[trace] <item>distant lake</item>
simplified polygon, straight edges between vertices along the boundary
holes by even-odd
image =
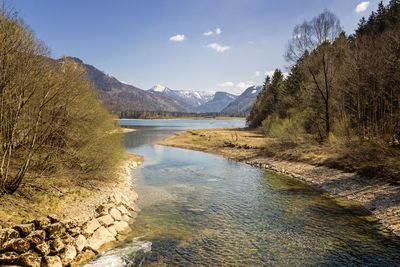
[[[323,192],[287,176],[267,171],[229,160],[219,156],[206,153],[156,145],[153,142],[179,131],[192,128],[244,127],[244,120],[232,121],[208,120],[120,120],[121,125],[135,128],[137,131],[125,134],[125,146],[127,150],[144,156],[146,162],[133,173],[139,196],[138,204],[141,210],[133,226],[133,231],[127,241],[94,261],[88,266],[400,266],[400,242],[398,238],[379,232],[380,227],[376,222],[365,220],[370,217],[365,210],[349,205],[342,206]]]

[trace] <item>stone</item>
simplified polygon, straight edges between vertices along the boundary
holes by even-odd
[[[2,245],[2,244],[10,239],[17,238],[19,237],[19,232],[13,229],[7,228],[3,229],[0,229],[0,249]]]
[[[122,217],[122,221],[124,221],[128,223],[128,224],[132,224],[134,221],[132,217],[131,219],[131,217],[127,215],[123,215]]]
[[[43,242],[43,243],[36,245],[35,250],[36,251],[43,256],[47,256],[50,252],[50,247],[47,243]]]
[[[75,243],[75,239],[70,235],[68,234],[64,234],[61,238],[64,244],[69,245],[73,245]]]
[[[116,208],[121,212],[122,215],[128,215],[129,213],[129,212],[124,205],[120,205]]]
[[[109,226],[107,229],[114,237],[117,236],[118,233],[117,232],[114,226],[112,225],[113,226]]]
[[[50,221],[51,224],[57,223],[60,222],[60,221],[57,215],[53,214],[48,215],[47,217]]]
[[[44,227],[45,232],[46,231],[48,239],[49,238],[53,238],[61,236],[65,231],[65,227],[60,223],[53,223]]]
[[[105,215],[107,214],[107,210],[108,210],[107,206],[103,204],[102,204],[98,206],[97,206],[95,210],[97,214],[103,216],[101,215]]]
[[[61,261],[63,265],[63,266],[67,265],[74,260],[74,259],[77,255],[77,252],[75,246],[71,245],[66,245],[63,251],[60,255]]]
[[[5,242],[3,245],[3,250],[8,251],[12,251],[16,252],[21,253],[27,252],[30,248],[31,245],[30,245],[29,241],[26,240],[21,238],[15,238]]]
[[[50,249],[52,253],[61,251],[64,247],[65,246],[61,239],[61,238],[58,237],[54,239],[49,241]]]
[[[44,217],[36,219],[32,220],[26,222],[29,223],[33,223],[35,225],[35,229],[37,230],[41,229],[45,226],[50,224],[50,219],[46,217]]]
[[[10,265],[14,264],[18,261],[20,256],[15,252],[6,252],[2,254],[0,254],[0,266],[6,265]]]
[[[127,222],[122,221],[118,221],[114,223],[114,227],[118,234],[126,234],[130,232],[131,230],[131,229],[128,224]]]
[[[78,252],[81,252],[85,246],[86,242],[86,240],[85,236],[81,235],[78,235],[75,239],[75,246]]]
[[[97,218],[97,219],[100,224],[101,225],[105,227],[106,227],[112,224],[114,221],[113,217],[109,214],[102,216]]]
[[[73,227],[75,228],[71,228],[67,230],[70,235],[74,237],[78,236],[81,232],[81,228],[79,227]]]
[[[40,267],[41,265],[41,261],[42,261],[41,257],[37,254],[33,252],[27,252],[23,254],[19,257],[18,263],[21,265],[25,267]]]
[[[37,230],[32,232],[25,238],[33,245],[37,245],[41,243],[45,240],[46,236],[46,232],[43,230]]]
[[[115,220],[119,221],[120,219],[121,221],[122,217],[121,212],[117,209],[113,207],[113,208],[110,209],[109,213],[114,219]]]
[[[119,193],[115,193],[114,195],[110,197],[110,201],[117,205],[121,204],[122,200],[122,198],[120,194]]]
[[[73,220],[66,220],[61,222],[64,226],[67,229],[69,229],[77,227],[78,225],[77,221]]]
[[[84,224],[82,228],[82,234],[88,237],[92,234],[101,226],[97,219],[92,219]]]
[[[100,252],[102,248],[102,247],[109,243],[114,242],[115,240],[114,236],[103,226],[102,226],[98,229],[97,229],[91,237],[87,239],[86,247],[96,252]]]
[[[48,267],[62,267],[62,263],[60,257],[56,256],[47,256],[44,258],[45,266]]]
[[[79,254],[70,264],[71,267],[78,267],[82,266],[87,263],[91,260],[96,256],[95,252],[91,251],[93,250],[88,249]]]
[[[19,224],[14,226],[13,229],[17,230],[19,233],[21,237],[25,237],[31,233],[31,232],[35,230],[35,225],[32,223],[28,223],[26,224]]]

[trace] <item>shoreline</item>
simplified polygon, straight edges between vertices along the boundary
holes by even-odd
[[[18,223],[12,222],[8,223],[7,227],[0,227],[0,265],[43,266],[81,266],[96,258],[98,254],[107,251],[123,240],[131,230],[131,226],[134,222],[139,210],[135,204],[138,196],[134,189],[134,180],[131,175],[133,170],[143,163],[143,157],[128,153],[118,172],[118,180],[90,189],[91,195],[82,197],[62,204],[65,206],[63,210],[46,216],[33,216]]]
[[[262,155],[259,147],[253,147],[251,142],[240,145],[232,145],[231,141],[225,140],[224,142],[214,141],[219,131],[229,131],[226,129],[206,129],[202,130],[190,130],[178,133],[159,142],[157,144],[173,147],[195,150],[224,156],[229,159],[287,175],[323,190],[329,194],[332,198],[349,200],[368,211],[379,221],[383,228],[400,237],[400,187],[382,179],[368,178],[359,175],[353,172],[347,172],[337,169],[296,161],[291,161]],[[250,136],[250,132],[246,132],[246,136]],[[262,137],[254,135],[254,139]]]

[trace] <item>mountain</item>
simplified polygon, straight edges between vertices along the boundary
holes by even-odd
[[[143,90],[128,84],[123,83],[112,76],[108,75],[91,65],[85,64],[81,59],[68,57],[73,60],[78,64],[82,65],[85,69],[89,78],[98,94],[98,97],[100,101],[105,107],[114,112],[124,111],[128,110],[135,111],[159,111],[182,112],[192,112],[193,109],[171,98],[166,97],[161,94],[155,94],[151,92]],[[58,60],[58,62],[62,62],[64,58]]]
[[[222,114],[240,116],[247,116],[250,112],[252,106],[256,100],[257,96],[261,91],[262,90],[262,86],[253,86],[248,88],[244,91],[244,92],[228,105],[221,111]]]
[[[202,91],[180,90],[174,90],[169,88],[162,85],[156,85],[147,91],[157,94],[173,99],[179,103],[185,104],[195,110],[202,105],[214,98],[215,92],[209,91]]]
[[[198,111],[201,112],[205,113],[210,112],[220,112],[239,96],[230,94],[226,92],[216,92],[212,100],[209,101],[205,103],[198,107]]]

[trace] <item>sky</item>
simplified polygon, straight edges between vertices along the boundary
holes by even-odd
[[[16,11],[33,30],[38,38],[50,48],[52,57],[71,56],[77,57],[122,81],[146,90],[157,84],[161,84],[173,89],[210,91],[224,91],[239,94],[252,84],[262,84],[266,75],[278,67],[286,73],[288,65],[284,58],[285,48],[295,25],[311,19],[327,8],[338,16],[346,33],[353,33],[359,21],[363,16],[368,17],[372,10],[376,10],[379,0],[364,1],[360,0],[194,0],[68,0],[63,1],[45,0],[3,0]]]

